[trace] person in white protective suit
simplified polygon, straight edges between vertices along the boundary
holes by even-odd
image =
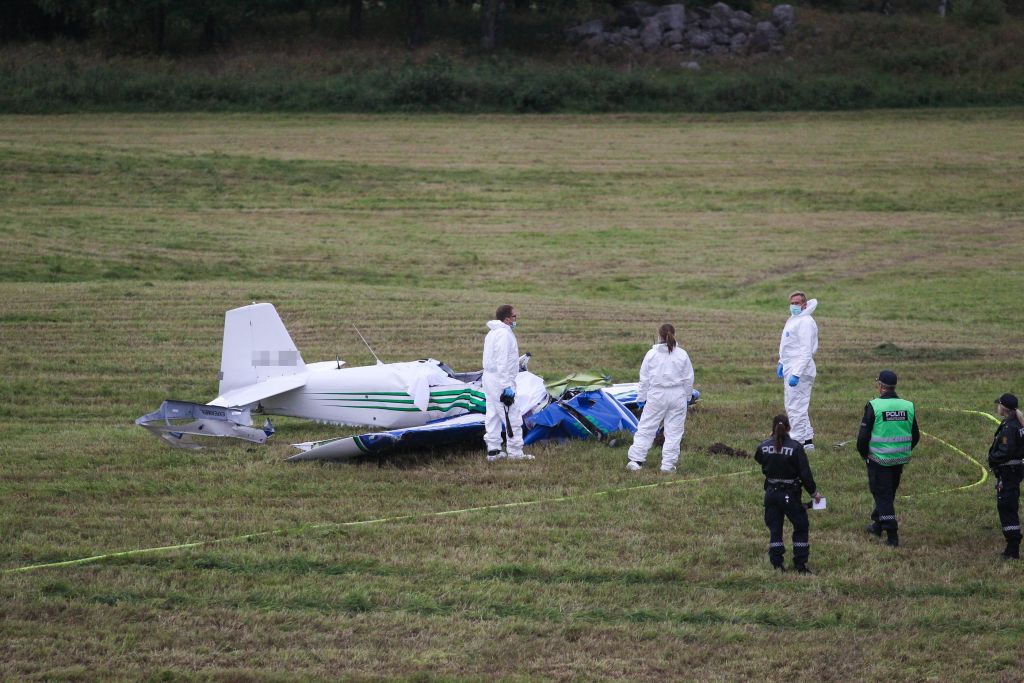
[[[484,340],[482,384],[486,399],[485,430],[484,438],[487,450],[487,460],[491,462],[503,459],[516,460],[534,460],[533,456],[523,453],[523,419],[521,403],[516,396],[516,380],[520,364],[518,345],[513,329],[516,325],[517,313],[514,307],[506,304],[498,307],[494,319],[487,323],[489,330]],[[506,429],[506,451],[502,450],[502,427]]]
[[[691,398],[694,379],[692,364],[685,350],[677,346],[674,326],[666,323],[659,328],[659,342],[648,351],[641,365],[639,386],[637,393],[637,404],[642,410],[638,427],[628,454],[627,470],[633,471],[641,470],[660,426],[664,422],[664,443],[662,451],[661,471],[667,473],[675,472],[680,452],[680,444],[684,434],[688,402]]]
[[[814,451],[813,430],[809,417],[809,408],[812,390],[816,375],[816,368],[813,357],[818,348],[818,329],[812,315],[818,303],[815,298],[808,301],[804,291],[795,291],[789,296],[790,316],[784,327],[780,343],[777,376],[784,381],[784,406],[791,425],[790,437],[803,445],[805,452]]]

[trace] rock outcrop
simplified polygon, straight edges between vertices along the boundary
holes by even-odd
[[[733,9],[723,2],[687,10],[683,4],[655,5],[639,0],[619,9],[614,19],[595,18],[568,29],[566,35],[570,42],[588,50],[625,49],[637,54],[652,53],[668,50],[685,53],[695,57],[707,55],[743,55],[766,52],[782,52],[784,37],[793,32],[796,21],[792,5],[778,5],[773,8],[769,19],[757,21],[748,12]]]

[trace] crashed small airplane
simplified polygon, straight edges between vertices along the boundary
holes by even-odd
[[[272,431],[272,425],[266,424],[264,430],[252,429],[252,413],[298,417],[332,424],[390,429],[417,426],[436,419],[484,410],[484,395],[479,386],[481,372],[459,374],[434,359],[356,367],[348,367],[340,359],[306,364],[272,304],[258,303],[226,311],[219,381],[219,396],[205,405],[166,400],[156,412],[141,417],[135,421],[173,445],[198,448],[192,436],[229,436],[263,444]]]
[[[268,418],[262,428],[253,427],[252,414],[290,416],[339,425],[372,427],[377,431],[355,436],[294,445],[300,452],[287,460],[341,460],[399,450],[439,447],[483,438],[485,399],[481,386],[482,371],[458,373],[440,361],[430,359],[356,367],[348,367],[340,360],[305,364],[272,303],[257,303],[226,311],[218,396],[207,405],[167,400],[157,410],[134,421],[174,447],[201,448],[195,436],[232,437],[263,444],[275,431]],[[636,432],[636,383],[612,385],[606,376],[576,376],[545,385],[543,379],[527,370],[528,353],[521,358],[517,383],[517,400],[522,400],[527,445],[543,439],[603,438],[620,431]],[[700,396],[695,390],[691,404]]]
[[[639,423],[636,414],[636,384],[611,384],[603,377],[604,387],[589,389],[577,386],[565,390],[556,397],[534,404],[524,414],[525,446],[545,440],[592,439],[613,443],[613,435],[622,432],[635,433]],[[289,457],[287,461],[325,460],[340,461],[367,455],[380,455],[394,451],[406,451],[481,442],[485,432],[484,413],[475,413],[440,420],[421,426],[292,445],[302,452]],[[517,388],[522,386],[526,372],[520,372],[517,378]],[[691,404],[700,396],[695,390]]]

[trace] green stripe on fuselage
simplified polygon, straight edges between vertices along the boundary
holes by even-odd
[[[471,395],[460,395],[447,398],[439,399],[435,397],[431,397],[431,402],[439,404],[452,403],[460,401],[466,401],[478,403],[484,403],[484,399]]]
[[[352,402],[367,403],[380,403],[403,404],[413,404],[413,399],[384,399],[362,398],[322,398],[321,400],[344,400]]]
[[[332,404],[326,404],[326,407],[373,410],[395,411],[402,412],[420,412],[420,410],[414,406],[410,407],[385,406],[373,405],[354,405]]]
[[[408,396],[408,392],[386,392],[364,391],[359,391],[355,392],[309,392],[315,394],[319,394],[327,396],[357,396],[361,395],[368,396]]]
[[[479,409],[484,407],[483,403],[478,404],[468,403],[453,403],[445,406],[433,405],[428,405],[428,410],[446,412],[454,408],[462,408],[468,410]]]

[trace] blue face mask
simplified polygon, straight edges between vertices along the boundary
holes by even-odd
[[[800,305],[792,304],[791,303],[790,308],[791,315],[795,316],[801,314],[802,308]]]
[[[517,327],[517,321],[513,321],[510,323],[510,327],[514,329],[515,328]]]

